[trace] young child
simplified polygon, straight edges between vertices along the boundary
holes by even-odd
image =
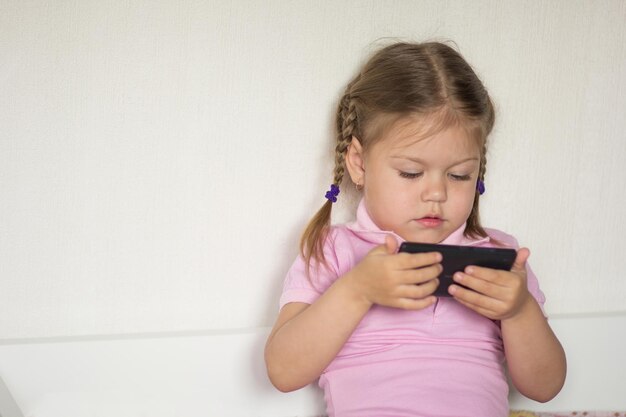
[[[396,43],[377,52],[348,85],[338,107],[334,181],[326,195],[327,201],[310,222],[301,240],[301,253],[286,277],[279,316],[266,344],[265,358],[270,380],[280,391],[294,391],[320,378],[329,417],[442,416],[495,417],[508,415],[508,387],[504,364],[516,389],[529,398],[544,402],[554,398],[564,383],[566,368],[565,353],[543,314],[544,297],[528,264],[529,249],[518,249],[517,240],[502,232],[482,227],[479,218],[479,197],[484,191],[487,138],[494,123],[494,110],[487,91],[467,62],[453,49],[442,43]],[[439,253],[411,254],[396,252],[401,241],[512,248],[519,250],[511,272],[473,266],[454,276],[456,284],[449,287],[450,297],[434,297],[441,269]],[[346,171],[362,197],[353,224],[330,226],[330,216]]]

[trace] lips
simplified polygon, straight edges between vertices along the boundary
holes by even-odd
[[[425,227],[430,227],[428,228],[436,227],[440,226],[443,222],[443,219],[436,215],[429,215],[418,219],[417,220],[418,223]]]

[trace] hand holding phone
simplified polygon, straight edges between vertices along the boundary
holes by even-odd
[[[514,249],[465,246],[437,244],[430,244],[410,242],[403,242],[399,248],[399,252],[415,253],[432,252],[438,252],[442,254],[442,263],[443,270],[438,278],[440,283],[434,295],[440,297],[449,297],[448,287],[454,283],[453,278],[454,272],[463,271],[468,266],[472,265],[494,269],[506,270],[510,270],[516,258],[516,252]]]

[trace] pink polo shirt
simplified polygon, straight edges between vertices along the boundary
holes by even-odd
[[[434,306],[418,311],[408,311],[375,305],[367,313],[337,356],[320,376],[319,385],[324,391],[329,417],[389,417],[420,416],[489,417],[508,416],[508,386],[504,368],[505,357],[499,323],[486,318],[466,308],[452,298],[441,297]],[[330,269],[319,268],[310,280],[306,277],[304,260],[299,256],[288,272],[280,302],[281,307],[290,302],[312,303],[338,278],[350,270],[374,247],[383,243],[386,235],[391,234],[401,241],[399,237],[391,232],[382,231],[373,223],[361,201],[354,224],[332,226],[324,251]],[[469,239],[463,235],[463,226],[440,243],[492,247],[489,237],[477,240]],[[545,298],[531,269],[527,265],[529,290],[543,309]],[[512,236],[493,229],[486,229],[488,235],[509,247],[518,249],[517,241]]]

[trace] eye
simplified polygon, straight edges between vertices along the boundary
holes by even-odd
[[[456,181],[468,181],[471,179],[471,175],[463,175],[449,174],[452,179]]]
[[[412,173],[407,172],[399,171],[399,176],[403,178],[410,179],[414,179],[419,177],[423,175],[423,173],[422,172]]]

